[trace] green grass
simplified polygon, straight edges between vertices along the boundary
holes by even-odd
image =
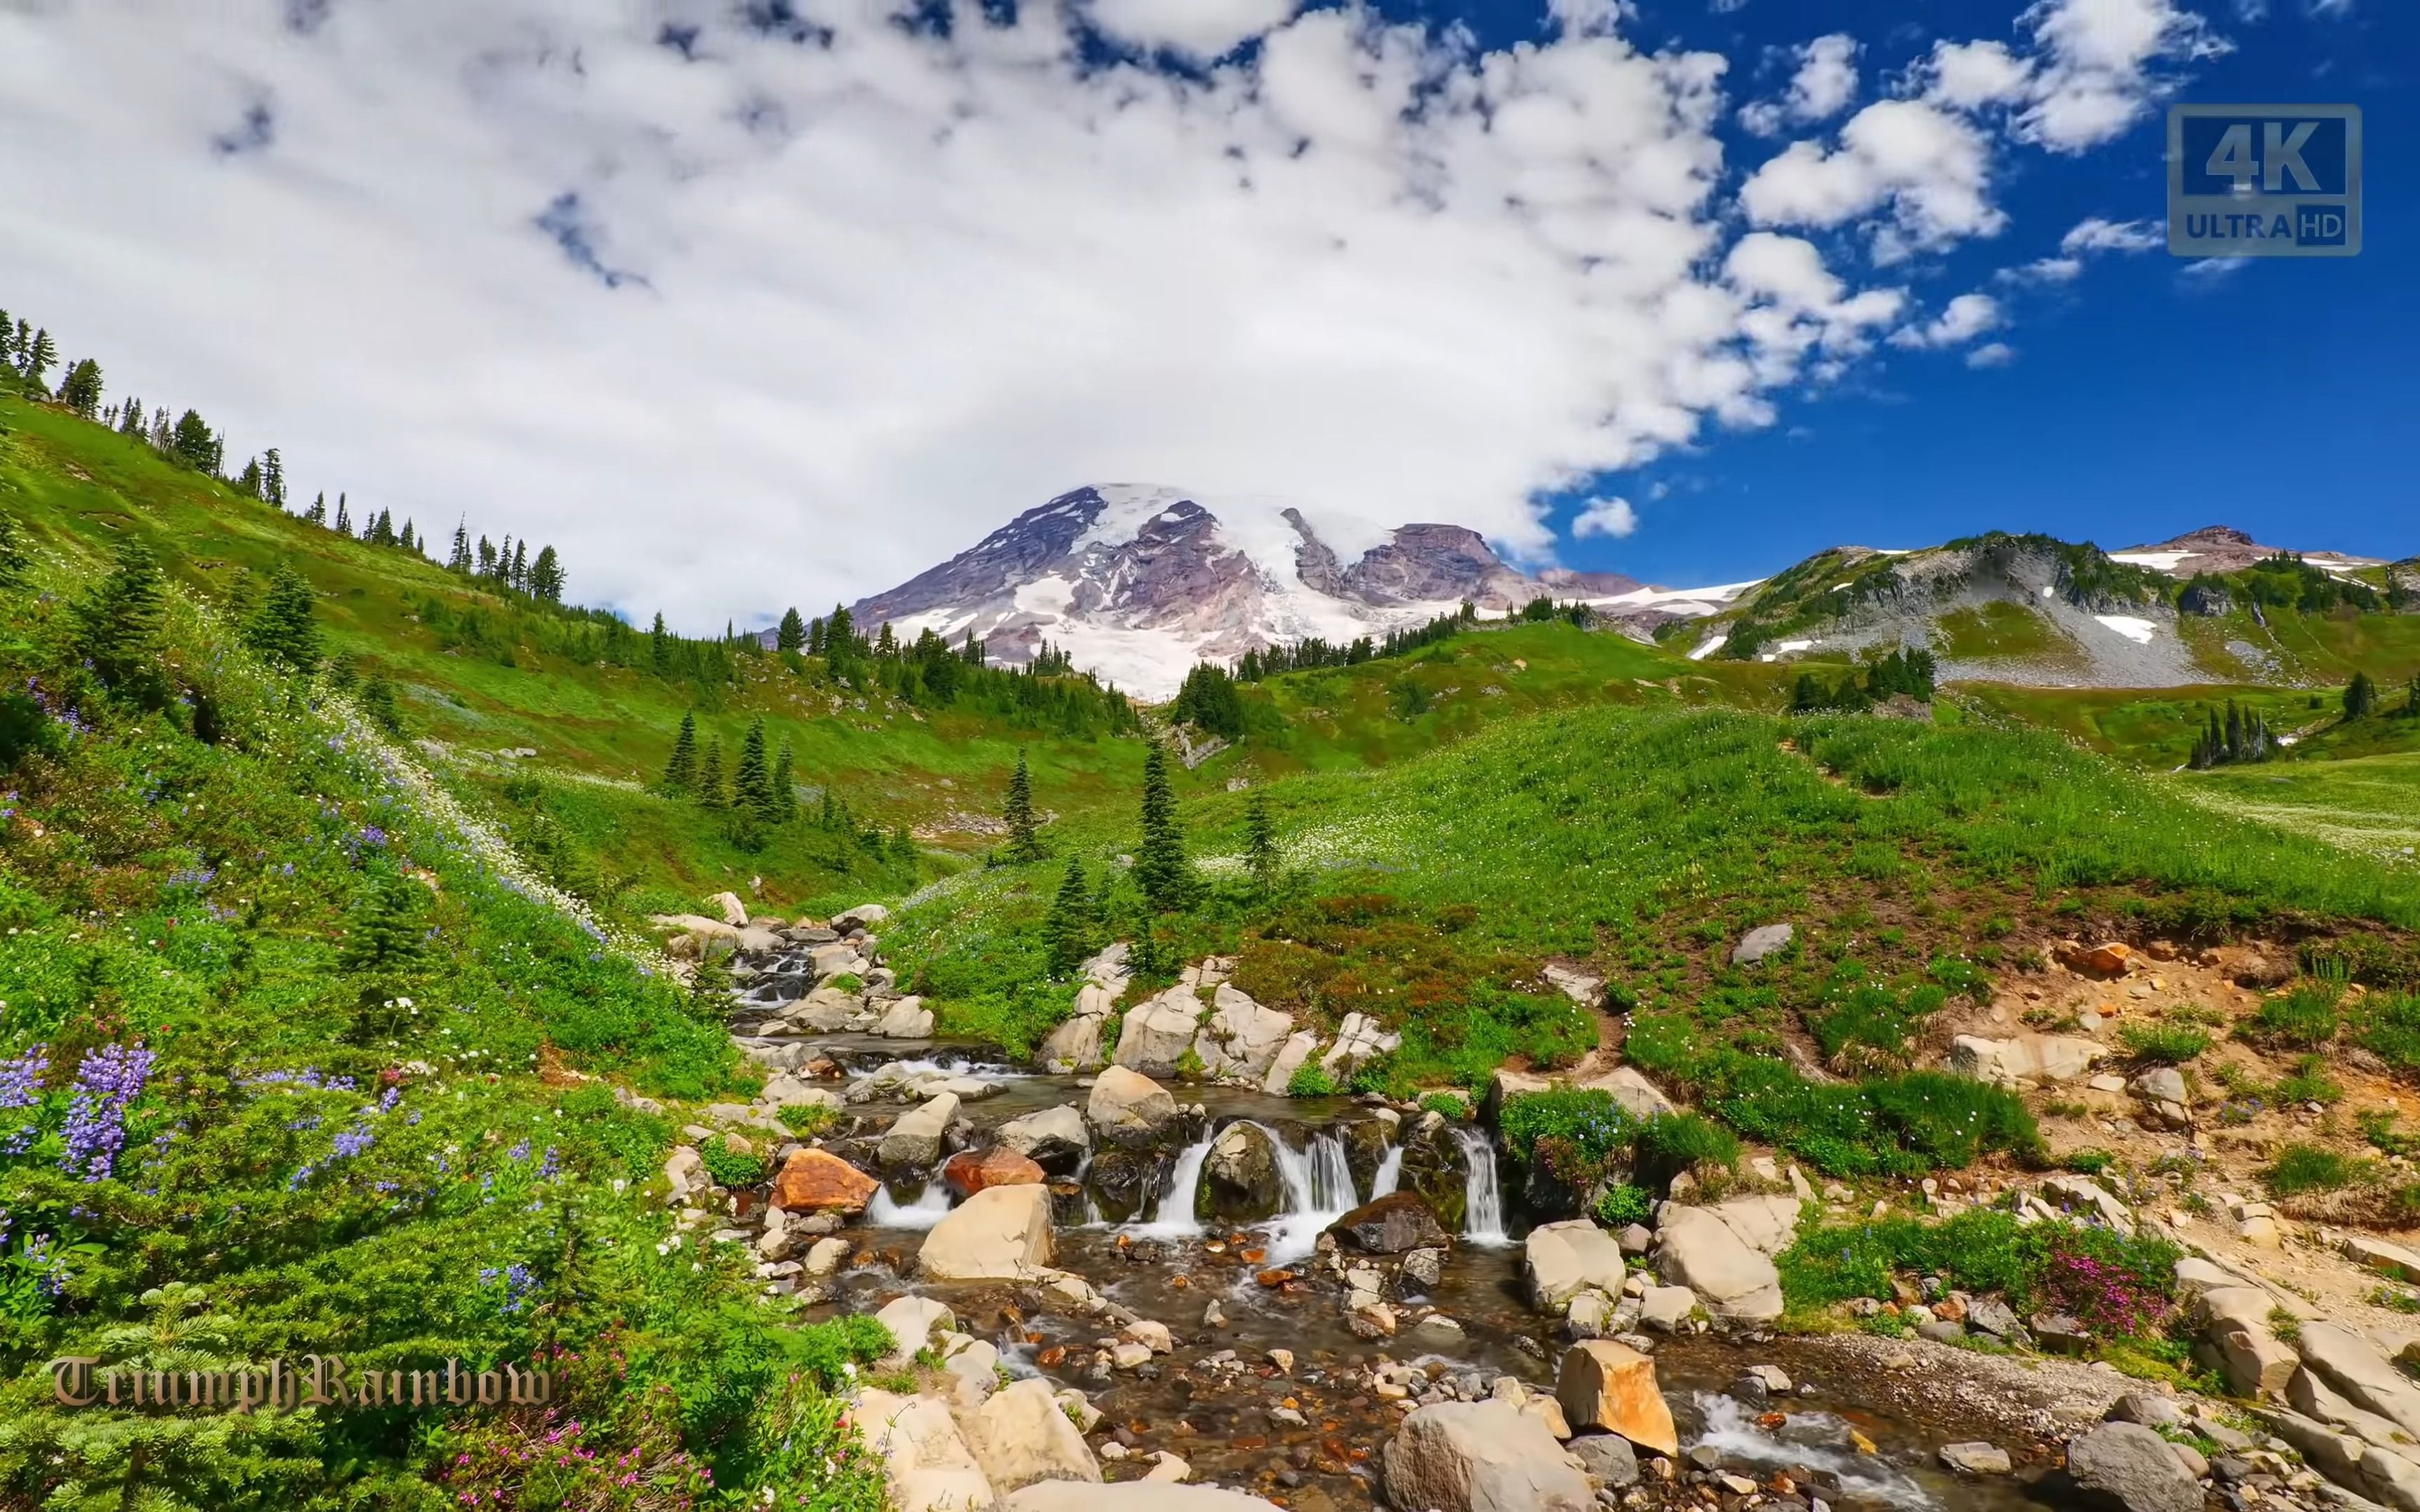
[[[2368,1175],[2369,1164],[2318,1145],[2297,1141],[2282,1148],[2263,1173],[2263,1180],[2273,1195],[2284,1196],[2335,1191],[2357,1183]]]
[[[2157,1065],[2179,1066],[2196,1058],[2210,1048],[2212,1040],[2208,1033],[2186,1026],[2129,1024],[2120,1027],[2119,1039],[2129,1054],[2138,1059]]]
[[[2305,833],[2339,846],[2410,867],[2420,857],[2420,750],[2332,761],[2294,761],[2195,774],[2181,782],[2185,791],[2219,811]]]
[[[2057,634],[2046,618],[2017,603],[1995,599],[1977,608],[1962,608],[1937,617],[1934,644],[1941,656],[1961,661],[2020,660],[2032,664],[2083,661],[2077,647]]]

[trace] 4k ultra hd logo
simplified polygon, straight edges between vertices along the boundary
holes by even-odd
[[[2360,253],[2361,113],[2351,105],[2231,105],[2182,104],[2171,106],[2168,121],[2169,249],[2180,256],[2350,256]]]

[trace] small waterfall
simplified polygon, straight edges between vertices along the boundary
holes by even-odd
[[[902,1207],[893,1200],[887,1185],[878,1188],[866,1211],[866,1222],[876,1228],[923,1229],[934,1227],[951,1210],[950,1195],[944,1183],[937,1179],[930,1180],[913,1205]]]
[[[1272,1134],[1279,1169],[1288,1196],[1288,1211],[1280,1218],[1269,1250],[1269,1264],[1279,1265],[1312,1253],[1320,1234],[1358,1203],[1342,1140],[1330,1134],[1313,1134],[1305,1151],[1295,1151]]]
[[[1374,1174],[1371,1196],[1372,1202],[1398,1191],[1404,1156],[1404,1148],[1399,1145],[1388,1148]]]
[[[1200,1234],[1204,1230],[1195,1211],[1201,1178],[1215,1134],[1205,1134],[1199,1142],[1186,1148],[1179,1155],[1170,1179],[1170,1185],[1152,1222],[1136,1227],[1133,1231],[1153,1238],[1182,1238]]]
[[[1491,1138],[1483,1130],[1457,1124],[1452,1132],[1466,1160],[1466,1242],[1484,1246],[1499,1246],[1511,1242],[1505,1229],[1495,1152]]]
[[[1711,1446],[1721,1453],[1726,1463],[1786,1470],[1813,1469],[1837,1473],[1841,1489],[1858,1500],[1909,1512],[1927,1512],[1941,1505],[1921,1485],[1880,1457],[1856,1451],[1851,1424],[1829,1413],[1792,1412],[1780,1437],[1760,1426],[1755,1411],[1729,1396],[1700,1391],[1692,1395],[1704,1427],[1692,1445]]]

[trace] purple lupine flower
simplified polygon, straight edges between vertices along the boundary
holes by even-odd
[[[155,1056],[143,1046],[102,1045],[87,1053],[78,1070],[76,1090],[63,1131],[65,1149],[59,1167],[89,1183],[108,1180],[125,1138],[124,1113],[144,1088]]]
[[[367,1150],[374,1142],[375,1136],[367,1128],[358,1127],[335,1134],[333,1144],[334,1155],[339,1158],[353,1158]]]
[[[516,1163],[526,1161],[532,1150],[532,1142],[527,1138],[523,1138],[508,1151],[508,1159]]]
[[[504,1289],[504,1296],[500,1309],[506,1313],[518,1313],[537,1286],[536,1276],[527,1265],[516,1262],[502,1269],[485,1268],[479,1273],[479,1280],[484,1285],[502,1280]]]
[[[536,1177],[540,1180],[551,1180],[558,1174],[561,1168],[558,1152],[553,1147],[550,1147],[545,1150]]]
[[[399,1102],[403,1091],[399,1086],[390,1086],[382,1093],[379,1102],[377,1111],[381,1115],[391,1113]]]
[[[0,1111],[34,1106],[41,1098],[41,1082],[49,1069],[46,1046],[38,1044],[15,1058],[0,1061]]]

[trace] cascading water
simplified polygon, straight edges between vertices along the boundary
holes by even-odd
[[[1505,1229],[1495,1152],[1491,1138],[1483,1130],[1459,1125],[1452,1131],[1466,1161],[1466,1213],[1464,1242],[1474,1245],[1499,1246],[1511,1242]]]
[[[1390,1146],[1374,1173],[1371,1196],[1372,1202],[1398,1191],[1404,1156],[1403,1146]]]
[[[1180,1153],[1172,1170],[1168,1190],[1151,1222],[1136,1227],[1132,1231],[1151,1238],[1182,1238],[1197,1235],[1204,1231],[1195,1211],[1202,1172],[1211,1148],[1214,1135],[1207,1134]]]
[[[1857,1451],[1851,1424],[1829,1413],[1792,1412],[1778,1434],[1761,1426],[1754,1410],[1727,1396],[1699,1392],[1692,1396],[1705,1427],[1695,1443],[1718,1449],[1726,1462],[1786,1470],[1815,1469],[1838,1474],[1840,1488],[1858,1500],[1906,1512],[1928,1512],[1941,1504],[1907,1473],[1876,1456]]]
[[[1313,1252],[1319,1235],[1357,1204],[1356,1190],[1342,1141],[1332,1134],[1312,1134],[1305,1150],[1294,1151],[1272,1134],[1279,1171],[1287,1192],[1288,1211],[1279,1218],[1269,1249],[1268,1263],[1278,1266]]]
[[[950,1194],[942,1181],[936,1180],[929,1182],[912,1205],[901,1207],[892,1198],[887,1185],[878,1188],[866,1211],[866,1222],[876,1228],[923,1229],[934,1227],[951,1211]]]

